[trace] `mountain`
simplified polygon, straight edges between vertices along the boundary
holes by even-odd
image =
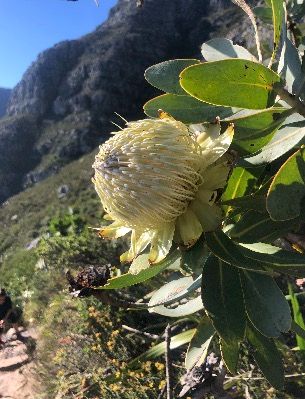
[[[119,0],[116,6],[111,10],[108,20],[91,33],[77,40],[64,41],[41,53],[25,73],[22,79],[12,91],[5,117],[0,120],[0,204],[12,195],[34,184],[59,171],[62,166],[89,152],[106,139],[110,131],[116,129],[111,122],[121,123],[115,112],[130,120],[143,117],[142,106],[146,100],[154,96],[157,92],[144,81],[143,72],[148,66],[167,59],[199,56],[201,43],[214,36],[224,35],[241,44],[240,33],[252,43],[253,37],[249,22],[239,9],[228,1],[170,0],[145,0],[143,7],[136,7],[136,0]]]
[[[4,116],[6,112],[7,105],[11,94],[11,89],[1,88],[0,89],[0,118]]]

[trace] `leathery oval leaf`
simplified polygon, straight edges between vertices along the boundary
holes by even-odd
[[[220,117],[222,119],[233,115],[236,110],[230,107],[224,107],[208,104],[198,100],[193,97],[186,95],[163,94],[148,101],[144,106],[144,110],[145,114],[151,117],[158,117],[160,109],[162,110],[170,115],[177,120],[187,124],[190,123],[214,122],[216,117]]]
[[[247,338],[249,342],[253,349],[253,355],[255,360],[265,377],[272,386],[279,390],[283,389],[284,381],[284,370],[281,355],[274,342],[274,340],[268,338],[259,333],[253,326],[249,325],[247,329]]]
[[[260,333],[267,337],[278,337],[283,332],[287,332],[291,326],[291,318],[290,309],[286,299],[282,292],[277,285],[272,277],[251,271],[240,270],[240,275],[243,291],[245,306],[248,317],[251,322]]]
[[[201,52],[203,56],[206,61],[216,61],[224,59],[233,58],[238,58],[247,59],[252,61],[256,61],[256,58],[248,50],[243,47],[239,45],[234,44],[231,40],[224,38],[213,38],[203,44],[201,48]]]
[[[215,330],[212,324],[209,319],[205,315],[201,320],[191,341],[189,345],[185,360],[185,365],[188,370],[192,369],[195,365],[197,367],[204,363],[207,355],[208,349],[214,334]]]
[[[217,105],[254,109],[264,109],[269,107],[274,104],[276,94],[273,89],[274,84],[280,82],[280,76],[263,65],[252,61],[239,59],[228,59],[214,62],[208,62],[186,68],[180,75],[180,83],[183,89],[192,96],[202,101]]]
[[[202,279],[202,299],[204,307],[217,332],[225,342],[229,343],[243,340],[245,334],[246,322],[246,317],[241,286],[238,271],[236,268],[224,262],[212,254],[207,260],[203,268]]]
[[[283,221],[293,219],[301,215],[303,207],[302,205],[305,194],[305,149],[303,148],[294,153],[281,167],[275,176],[270,186],[267,196],[267,210],[269,213],[271,218],[276,221]]]
[[[179,75],[181,71],[191,65],[200,63],[200,61],[196,59],[176,59],[162,62],[154,65],[150,67],[145,71],[144,75],[147,81],[152,85],[165,92],[176,94],[185,94],[185,93],[179,84]]]
[[[98,289],[118,289],[128,287],[137,284],[141,283],[155,276],[176,262],[180,257],[180,253],[177,249],[171,253],[161,262],[157,264],[151,265],[149,263],[147,254],[141,255],[137,258],[137,262],[141,262],[143,267],[141,271],[137,274],[126,273],[116,277],[110,278],[105,286],[98,287]]]

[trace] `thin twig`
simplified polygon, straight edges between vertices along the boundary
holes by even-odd
[[[257,25],[256,21],[255,16],[252,10],[246,2],[245,0],[232,0],[232,2],[239,6],[248,16],[251,22],[255,32],[255,39],[258,57],[259,62],[261,63],[262,61],[262,56],[260,44],[260,40],[259,38]]]
[[[165,384],[160,393],[161,394],[159,394],[157,399],[162,399],[164,395],[167,388],[167,384],[166,386]]]
[[[290,93],[286,90],[279,84],[276,84],[273,86],[275,91],[280,97],[283,100],[295,110],[296,112],[305,117],[305,104],[299,100],[296,96]]]
[[[170,356],[170,350],[171,332],[171,328],[170,324],[168,324],[165,331],[165,338],[166,350],[165,354],[166,368],[166,383],[167,399],[173,399],[172,384],[172,379],[171,381],[172,372],[171,374],[172,368]]]
[[[237,376],[230,377],[226,377],[226,382],[230,381],[241,380],[246,381],[251,380],[256,381],[265,380],[265,377],[245,377],[237,375]],[[291,378],[304,377],[305,375],[305,373],[297,373],[293,374],[288,374],[283,377],[285,378]]]
[[[143,331],[138,330],[132,327],[130,327],[126,325],[122,325],[122,328],[128,331],[138,334],[143,335],[151,339],[157,339],[161,338],[159,336],[155,334],[151,334]]]

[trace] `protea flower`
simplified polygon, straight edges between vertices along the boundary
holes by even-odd
[[[215,124],[214,133],[208,134],[201,125],[186,125],[169,117],[162,119],[146,119],[128,123],[126,128],[118,132],[101,146],[93,167],[95,171],[93,182],[106,212],[106,219],[114,221],[109,226],[100,228],[101,237],[117,238],[131,232],[131,248],[121,256],[121,261],[131,261],[150,244],[149,260],[153,264],[165,258],[171,247],[173,240],[188,247],[194,244],[203,232],[214,230],[221,224],[222,215],[220,207],[215,203],[217,190],[225,185],[230,167],[224,154],[230,146],[233,134],[232,125],[223,134],[219,135],[219,127]]]

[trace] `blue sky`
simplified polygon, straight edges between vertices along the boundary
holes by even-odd
[[[80,0],[76,1],[56,0],[0,0],[0,87],[13,87],[21,78],[26,69],[37,57],[38,53],[60,41],[67,39],[73,39],[91,31],[98,25],[105,20],[111,7],[118,1],[116,0],[99,0],[100,5],[97,9],[93,0]]]

